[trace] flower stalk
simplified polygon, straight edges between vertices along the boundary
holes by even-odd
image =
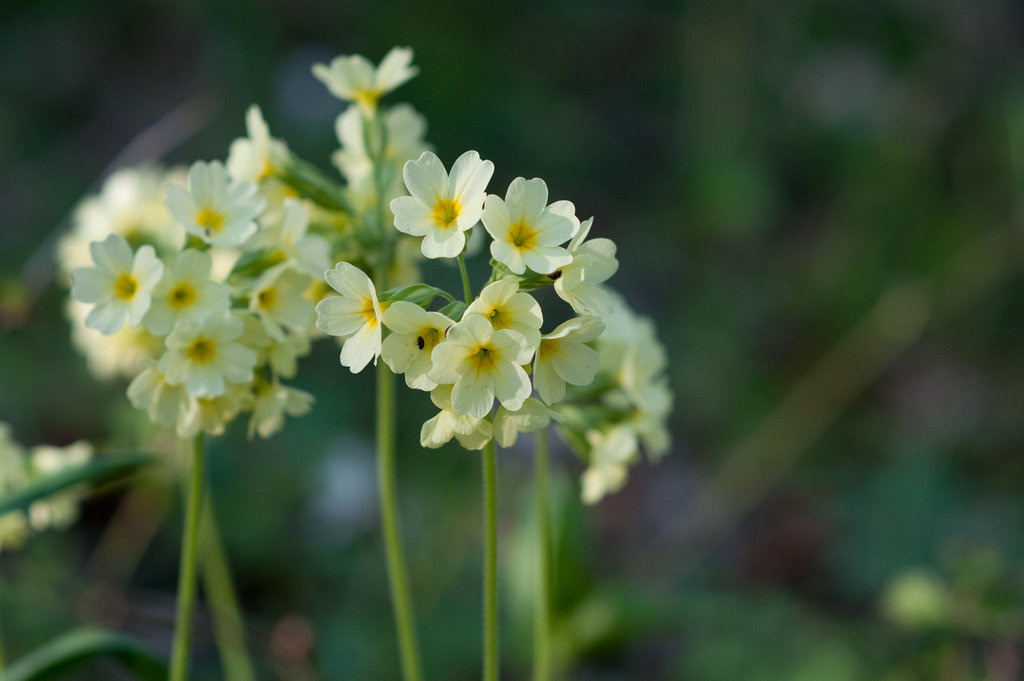
[[[241,611],[212,503],[207,493],[202,516],[203,548],[200,567],[204,591],[207,596],[213,624],[214,634],[222,664],[225,681],[255,681],[255,675],[245,642],[245,623]]]
[[[381,362],[377,367],[377,427],[376,434],[379,496],[382,530],[384,537],[389,584],[397,631],[403,677],[404,681],[419,681],[423,678],[415,630],[415,619],[401,538],[396,496],[395,451],[395,401],[394,376],[385,363]]]
[[[492,439],[483,449],[482,460],[482,472],[484,517],[483,588],[483,681],[498,681],[499,675],[497,566],[497,490],[496,457],[494,443]]]
[[[535,446],[535,494],[536,498],[537,586],[535,593],[535,601],[533,681],[551,681],[551,652],[552,624],[551,619],[552,563],[551,531],[548,492],[549,459],[548,428],[546,427],[536,433]]]
[[[169,677],[169,681],[186,681],[196,592],[196,559],[199,540],[204,478],[203,465],[204,451],[203,434],[198,434],[193,441],[191,468],[187,490],[185,516],[179,572],[176,625]]]

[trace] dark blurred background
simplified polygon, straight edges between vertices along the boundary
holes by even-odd
[[[225,157],[251,103],[260,104],[273,132],[300,154],[328,169],[339,105],[310,74],[311,63],[354,52],[376,61],[393,45],[411,45],[421,73],[388,101],[409,101],[429,119],[428,138],[446,163],[473,148],[496,164],[493,192],[517,176],[540,177],[618,244],[621,267],[613,281],[636,308],[655,319],[668,352],[675,400],[673,453],[656,466],[638,465],[624,491],[591,508],[578,504],[580,463],[557,446],[557,653],[576,680],[681,679],[702,681],[1011,680],[1024,678],[1024,260],[1024,7],[1012,0],[549,3],[156,2],[92,0],[5,0],[0,15],[0,413],[24,444],[94,441],[100,448],[131,443],[135,417],[120,384],[99,384],[71,348],[49,253],[74,204],[117,166],[156,156],[168,164]],[[399,678],[377,522],[368,373],[354,377],[337,365],[336,347],[322,342],[301,365],[297,384],[317,395],[317,406],[270,441],[246,441],[243,424],[212,445],[211,481],[262,676],[287,680]],[[69,532],[45,534],[0,559],[1,608],[8,657],[16,657],[81,621],[122,628],[166,649],[172,626],[180,515],[172,485],[153,483],[140,491],[98,495]],[[419,450],[415,436],[430,410],[422,394],[401,393],[401,500],[428,677],[476,679],[479,650],[478,458],[457,449]],[[505,665],[508,679],[528,678],[530,656],[530,453],[526,441],[500,455]],[[197,679],[219,674],[208,627],[199,626]]]

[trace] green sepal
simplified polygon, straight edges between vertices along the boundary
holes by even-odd
[[[167,664],[136,640],[126,635],[98,629],[81,628],[71,631],[53,640],[23,657],[8,667],[1,677],[3,681],[42,681],[64,677],[82,665],[100,657],[115,659],[137,678],[147,681],[164,681],[168,674]]]
[[[438,310],[440,313],[445,315],[450,319],[457,321],[461,319],[468,305],[464,302],[459,300],[454,300]]]
[[[439,288],[422,283],[418,283],[390,289],[380,294],[380,300],[385,302],[406,301],[414,303],[421,306],[426,307],[437,297],[441,297],[449,301],[454,301],[454,297],[447,292]]]
[[[324,207],[350,214],[356,213],[344,192],[344,188],[313,165],[294,156],[283,162],[276,172],[280,180],[297,191],[302,196],[307,198]]]
[[[236,262],[228,276],[228,280],[236,280],[240,278],[254,278],[266,270],[286,260],[285,255],[278,249],[265,248],[255,251],[246,252]]]
[[[28,509],[34,502],[76,485],[131,472],[157,462],[156,457],[135,454],[125,455],[104,455],[83,465],[65,469],[53,474],[35,480],[24,486],[0,496],[0,516],[12,511]],[[5,676],[2,681],[8,681]]]

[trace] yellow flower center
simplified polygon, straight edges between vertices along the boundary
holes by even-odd
[[[369,110],[375,109],[382,93],[375,90],[359,90],[354,95],[355,100]]]
[[[448,229],[453,225],[460,213],[460,207],[457,200],[453,199],[439,199],[433,210],[432,217],[436,225],[444,229]]]
[[[417,337],[417,346],[419,350],[431,351],[438,343],[440,339],[440,330],[434,327],[423,327],[420,331]]]
[[[475,348],[468,358],[469,363],[477,373],[494,370],[498,355],[496,349],[491,345],[480,345]]]
[[[533,249],[537,244],[537,232],[531,227],[522,222],[519,222],[509,228],[507,236],[511,244],[519,251],[528,251]]]
[[[491,322],[492,326],[495,330],[500,330],[509,328],[508,317],[505,313],[506,311],[499,307],[493,307],[488,311],[487,315]]]
[[[192,343],[186,350],[186,355],[189,360],[198,364],[204,364],[213,360],[216,355],[216,345],[213,340],[201,337],[196,339]]]
[[[121,300],[126,301],[133,299],[138,287],[138,283],[134,276],[128,273],[125,273],[120,275],[113,285],[115,296]]]
[[[205,229],[208,233],[216,233],[220,231],[224,224],[224,217],[220,213],[207,208],[203,210],[197,215],[196,220],[197,224]]]
[[[365,319],[367,324],[371,329],[377,326],[379,322],[377,316],[376,311],[374,308],[372,298],[365,298],[363,307],[361,312]]]
[[[171,307],[177,310],[180,310],[189,306],[195,301],[197,296],[194,288],[189,283],[183,282],[172,289],[168,295],[168,302]]]
[[[260,307],[269,310],[275,306],[277,297],[276,292],[273,288],[267,288],[260,291],[257,296],[257,302]]]

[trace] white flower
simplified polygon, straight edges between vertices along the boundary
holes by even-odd
[[[301,201],[291,198],[285,198],[279,237],[276,245],[284,254],[288,262],[292,264],[298,269],[318,279],[329,266],[329,246],[323,238],[308,233],[309,211]]]
[[[455,257],[462,251],[466,240],[464,233],[479,221],[482,213],[486,187],[494,170],[493,162],[481,160],[477,151],[467,151],[456,160],[449,175],[437,156],[431,152],[425,152],[415,161],[406,162],[403,171],[404,180],[411,196],[396,197],[391,203],[396,228],[405,234],[424,237],[421,244],[422,253],[428,258]]]
[[[227,383],[246,383],[251,381],[257,357],[253,351],[237,341],[243,330],[243,321],[238,317],[225,313],[204,318],[200,320],[181,320],[166,338],[167,350],[159,362],[159,368],[170,385],[184,384],[186,390],[191,397],[216,397],[225,393]]]
[[[311,341],[309,336],[305,334],[289,334],[279,341],[272,341],[263,351],[266,356],[266,360],[273,372],[278,376],[286,378],[293,378],[297,372],[297,359],[308,354],[311,348]]]
[[[29,509],[29,519],[33,530],[40,531],[50,528],[62,529],[71,525],[78,518],[78,507],[85,488],[81,486],[76,486],[70,489],[46,497],[33,503]],[[66,469],[78,467],[87,463],[93,457],[93,449],[87,441],[78,441],[66,447],[58,447],[42,445],[33,448],[30,453],[30,461],[33,477],[52,476]]]
[[[518,433],[531,433],[536,432],[548,426],[551,420],[551,410],[538,400],[531,397],[526,400],[520,409],[512,412],[502,405],[495,414],[492,430],[496,443],[503,448],[509,448],[515,445]]]
[[[374,111],[381,96],[395,89],[416,75],[419,69],[411,65],[413,50],[408,47],[394,47],[385,55],[377,69],[362,55],[339,56],[332,60],[329,66],[317,63],[313,67],[313,75],[326,85],[329,91],[339,99],[357,102],[365,112],[370,113]]]
[[[594,504],[605,496],[616,492],[624,486],[628,477],[628,467],[635,460],[638,453],[637,434],[627,426],[614,426],[606,430],[588,430],[586,436],[591,448],[590,453],[590,464],[582,477],[582,497],[585,503]]]
[[[621,297],[614,293],[611,298],[613,309],[604,319],[608,329],[598,340],[596,347],[600,357],[601,372],[608,375],[620,386],[621,390],[607,393],[603,400],[606,404],[629,415],[628,421],[639,435],[649,456],[658,457],[669,451],[670,439],[665,423],[671,411],[673,399],[666,374],[667,358],[665,350],[657,338],[654,324],[651,320],[632,311]]]
[[[486,286],[475,300],[467,307],[464,317],[470,315],[479,315],[485,317],[491,324],[495,330],[510,329],[518,332],[524,337],[531,349],[536,349],[540,341],[540,328],[543,322],[541,307],[529,293],[519,291],[518,282],[509,280],[499,280]]]
[[[104,240],[91,243],[90,248],[95,266],[76,268],[73,272],[72,296],[77,300],[95,305],[85,319],[86,326],[96,329],[108,336],[119,330],[127,318],[131,326],[137,326],[148,309],[150,304],[152,290],[159,281],[163,271],[163,264],[156,256],[153,248],[148,245],[141,246],[135,256],[124,237],[112,233]]]
[[[433,368],[428,377],[440,384],[454,383],[451,398],[453,410],[458,414],[483,417],[490,412],[495,397],[510,410],[518,410],[531,392],[529,379],[522,367],[531,358],[533,351],[521,333],[507,329],[496,331],[486,319],[478,315],[465,315],[463,320],[450,328],[445,341],[437,345],[432,354]]]
[[[258,376],[252,385],[254,401],[247,434],[250,439],[257,433],[263,438],[269,438],[283,427],[285,415],[300,416],[308,413],[314,401],[313,396],[305,391],[283,385],[277,382],[270,382]]]
[[[250,300],[249,310],[257,314],[271,338],[278,341],[284,338],[282,326],[296,332],[304,332],[312,321],[314,313],[313,304],[304,296],[310,282],[310,277],[289,267],[268,269],[254,285]]]
[[[539,395],[548,405],[561,401],[565,394],[565,384],[586,385],[592,382],[600,366],[600,359],[597,351],[584,344],[596,339],[605,330],[605,325],[599,318],[586,316],[571,319],[558,326],[554,331],[541,337],[534,364],[533,381]]]
[[[420,437],[421,446],[431,448],[439,448],[455,437],[462,447],[469,450],[480,450],[491,440],[492,424],[484,418],[457,414],[452,410],[451,397],[453,389],[451,385],[440,385],[431,391],[431,400],[441,411],[422,425]]]
[[[493,240],[489,249],[496,260],[506,265],[513,273],[523,274],[527,267],[540,274],[547,274],[570,263],[573,259],[569,252],[559,245],[568,241],[576,230],[574,205],[570,202],[561,200],[547,207],[548,190],[544,180],[537,178],[529,180],[519,177],[510,184],[504,200],[495,195],[487,195],[481,220]]]
[[[258,105],[251,105],[246,114],[247,137],[234,139],[230,147],[227,162],[227,172],[235,182],[249,181],[256,183],[273,174],[275,169],[288,155],[288,148],[282,141],[272,138]]]
[[[359,372],[371,361],[380,356],[381,351],[382,333],[380,324],[381,311],[373,284],[369,277],[356,267],[346,262],[338,262],[333,269],[325,272],[324,277],[328,284],[341,295],[328,297],[320,301],[316,307],[317,318],[316,327],[328,335],[347,336],[340,355],[340,363],[355,373]]]
[[[577,314],[602,314],[611,310],[612,304],[608,290],[602,284],[615,273],[618,267],[615,244],[610,239],[600,238],[584,241],[591,228],[593,219],[584,222],[580,229],[569,244],[569,252],[574,256],[571,263],[548,275],[554,282],[554,287],[557,295],[570,304]]]
[[[187,405],[180,415],[176,431],[179,438],[190,439],[202,432],[214,436],[223,434],[228,423],[252,402],[252,397],[247,384],[230,384],[224,393],[216,397],[190,397]]]
[[[410,388],[422,390],[431,390],[437,386],[437,382],[430,379],[428,375],[432,367],[431,358],[432,351],[445,337],[445,332],[455,322],[439,312],[427,311],[415,304],[407,301],[396,301],[383,313],[382,322],[393,332],[384,339],[382,345],[382,357],[394,373],[405,374],[405,381]]]
[[[218,160],[208,163],[200,161],[193,164],[188,172],[188,188],[174,184],[168,185],[166,205],[173,218],[189,232],[211,245],[227,247],[239,246],[256,232],[257,226],[254,220],[266,206],[265,199],[259,195],[255,184],[251,182],[231,183],[223,165]]]
[[[127,395],[132,404],[138,409],[146,411],[151,421],[167,428],[175,428],[182,413],[188,406],[188,396],[183,385],[171,385],[160,371],[155,360],[145,360],[141,371],[128,386]]]
[[[385,189],[385,196],[392,197],[402,189],[400,168],[408,161],[417,158],[428,148],[423,139],[426,129],[426,119],[409,105],[404,103],[390,107],[384,115],[386,142],[381,157],[389,166],[390,181]],[[366,147],[366,132],[365,119],[358,108],[350,107],[337,117],[335,128],[341,148],[332,155],[332,161],[345,177],[350,186],[358,186],[355,191],[375,192],[372,187],[373,179],[373,162]]]
[[[162,336],[170,332],[178,319],[194,319],[227,311],[230,306],[230,293],[227,286],[210,278],[213,263],[210,254],[191,249],[180,252],[170,267],[165,268],[163,276],[153,290],[151,306],[143,320],[144,325],[154,334]]]

